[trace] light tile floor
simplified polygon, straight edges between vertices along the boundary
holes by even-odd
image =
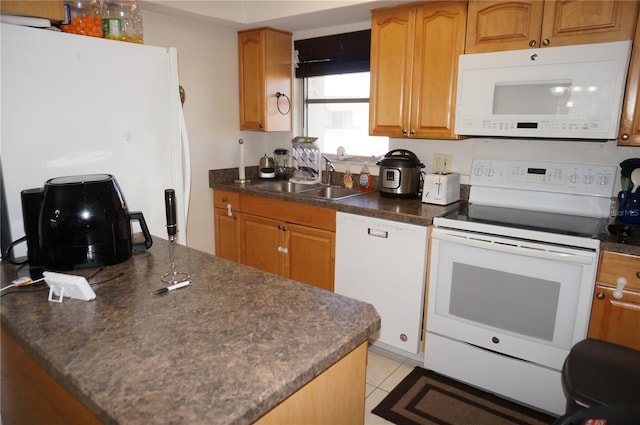
[[[369,346],[368,357],[366,379],[365,425],[376,425],[393,424],[378,416],[371,413],[371,410],[381,402],[397,384],[398,384],[420,363],[412,359],[408,359],[371,346]]]

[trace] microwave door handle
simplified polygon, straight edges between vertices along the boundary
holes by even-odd
[[[550,260],[580,264],[585,265],[590,265],[594,263],[594,258],[590,256],[553,251],[548,251],[544,250],[513,245],[498,244],[494,243],[487,239],[475,239],[442,233],[432,232],[432,239],[441,240],[457,244],[486,249],[494,251]]]

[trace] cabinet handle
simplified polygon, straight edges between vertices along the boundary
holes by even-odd
[[[277,248],[278,252],[285,254],[289,253],[288,252],[288,249],[284,247],[280,247],[280,246]]]
[[[231,204],[227,204],[227,214],[230,218],[233,214],[232,213],[232,206]]]
[[[599,300],[604,300],[606,297],[605,293],[601,292],[599,292],[596,294],[596,298]]]
[[[264,124],[263,123],[259,123],[259,128],[262,128],[260,129],[264,128]]]
[[[640,271],[638,272],[636,272],[636,277],[639,278],[640,278]]]
[[[222,197],[221,200],[223,202],[227,202],[227,198],[226,197]]]
[[[411,135],[416,134],[416,133],[415,129],[411,129],[410,132]]]
[[[622,299],[623,297],[623,293],[622,291],[627,284],[628,283],[627,279],[623,277],[619,277],[616,282],[616,288],[614,292],[613,293],[613,297],[617,299]]]
[[[406,128],[403,128],[402,130],[402,134],[407,134],[408,132]]]
[[[626,133],[622,134],[621,139],[621,140],[625,141],[629,140],[629,134]]]
[[[537,44],[536,40],[530,40],[529,42],[529,46],[531,47],[535,47]]]
[[[543,46],[547,46],[550,45],[550,40],[548,39],[544,39],[542,42]]]

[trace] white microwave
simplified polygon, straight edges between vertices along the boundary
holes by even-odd
[[[608,140],[617,138],[631,47],[631,41],[616,42],[461,55],[459,61],[455,131],[457,135],[479,136],[592,140]]]

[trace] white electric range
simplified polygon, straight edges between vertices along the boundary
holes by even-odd
[[[434,219],[431,241],[425,353],[425,367],[451,377],[553,414],[564,414],[565,402],[560,373],[565,359],[573,345],[586,337],[601,240],[605,238],[617,168],[613,166],[553,162],[479,159],[473,161],[470,179],[471,188],[468,204],[449,215]]]

